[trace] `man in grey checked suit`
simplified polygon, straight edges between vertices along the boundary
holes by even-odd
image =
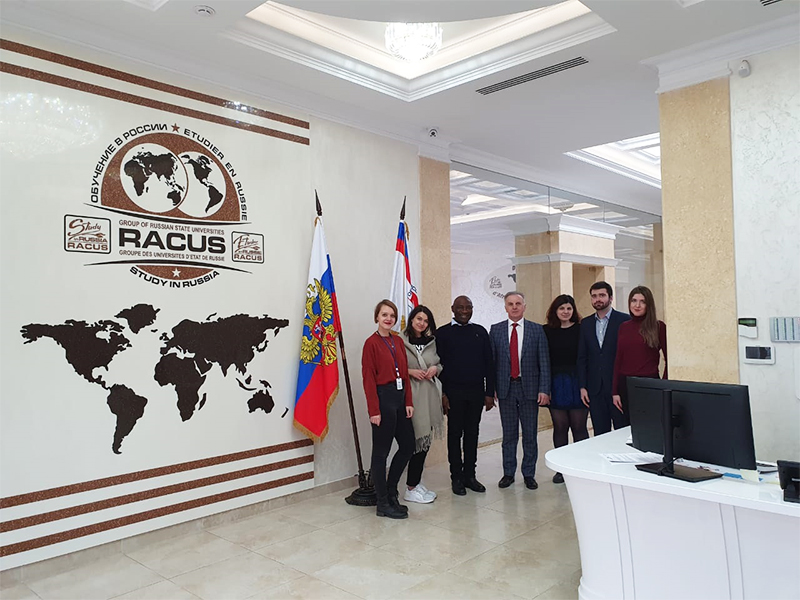
[[[502,450],[504,475],[499,482],[499,488],[505,488],[513,484],[517,465],[517,449],[520,423],[522,428],[523,459],[521,469],[527,489],[537,489],[538,485],[535,479],[535,472],[538,455],[538,408],[549,404],[549,398],[551,382],[548,345],[542,326],[523,318],[526,306],[523,293],[514,291],[504,295],[507,319],[491,326],[490,337],[496,369],[496,395],[499,405],[503,433]]]

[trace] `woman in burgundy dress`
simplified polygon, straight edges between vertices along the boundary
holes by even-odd
[[[663,379],[667,379],[667,344],[665,323],[657,319],[657,313],[652,292],[648,287],[638,286],[631,290],[628,301],[631,320],[623,323],[619,329],[612,389],[613,404],[628,418],[628,411],[626,378],[630,376],[654,378],[659,378],[659,365],[660,353],[663,353],[664,361]]]

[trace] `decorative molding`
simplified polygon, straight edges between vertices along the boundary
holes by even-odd
[[[551,253],[526,256],[519,256],[511,258],[512,265],[531,264],[536,264],[556,262],[564,262],[587,265],[609,267],[616,267],[622,260],[611,258],[605,258],[593,256],[568,253]]]
[[[614,240],[618,232],[623,228],[619,226],[564,214],[554,214],[547,216],[515,222],[510,228],[515,235],[523,235],[557,231],[575,233],[592,237]]]
[[[168,2],[170,0],[125,0],[125,1],[135,5],[155,12]]]
[[[412,102],[426,97],[615,32],[615,28],[593,13],[587,13],[538,32],[411,79],[396,74],[359,59],[334,51],[297,36],[253,20],[240,23],[220,35],[225,38],[337,77],[344,80],[407,102]]]
[[[719,78],[731,76],[729,62],[776,49],[800,42],[800,15],[795,14],[753,27],[742,31],[736,32],[658,56],[641,61],[641,64],[657,69],[659,77],[658,94]]]
[[[570,157],[625,177],[632,179],[659,189],[661,189],[661,180],[650,176],[638,170],[630,168],[592,153],[581,150],[577,150],[573,152],[566,152],[564,155]]]

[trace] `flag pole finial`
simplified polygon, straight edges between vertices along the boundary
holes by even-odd
[[[318,193],[315,189],[315,196],[316,206],[317,216],[321,217],[322,215],[322,209],[318,194]]]
[[[406,202],[406,196],[404,196],[404,199],[400,214],[400,219],[402,222],[405,218]]]

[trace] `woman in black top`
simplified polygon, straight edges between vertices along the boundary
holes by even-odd
[[[580,319],[573,296],[562,294],[555,298],[548,310],[544,329],[548,342],[552,377],[550,409],[553,425],[553,439],[555,448],[567,445],[569,441],[569,430],[572,430],[573,441],[577,442],[588,438],[587,422],[588,410],[580,400],[580,389],[577,379],[577,361],[580,330],[578,325]],[[564,479],[562,473],[557,473],[553,478],[553,483],[563,483]]]

